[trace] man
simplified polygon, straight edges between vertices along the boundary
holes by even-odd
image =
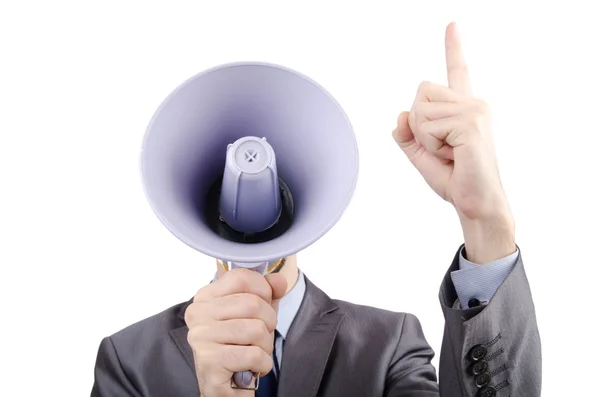
[[[533,302],[519,250],[515,243],[513,218],[499,177],[492,141],[488,109],[484,102],[473,97],[455,25],[450,23],[446,32],[446,54],[448,87],[423,82],[419,88],[412,109],[399,115],[393,137],[432,189],[455,207],[463,230],[465,242],[459,249],[442,283],[439,296],[446,323],[440,359],[439,383],[432,362],[434,353],[424,337],[419,321],[414,315],[386,311],[331,299],[308,280],[298,269],[295,255],[284,259],[275,271],[265,277],[244,269],[229,271],[218,261],[216,279],[199,290],[193,299],[133,325],[103,340],[98,353],[92,396],[97,397],[264,396],[303,397],[379,396],[396,397],[495,397],[536,397],[541,395],[541,349]],[[258,391],[235,389],[230,382],[234,373],[247,370],[258,374]]]

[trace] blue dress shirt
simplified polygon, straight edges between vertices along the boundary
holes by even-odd
[[[466,259],[463,246],[459,259],[459,269],[451,273],[451,278],[459,299],[460,305],[462,309],[468,308],[468,302],[472,299],[476,299],[483,304],[489,302],[497,290],[515,266],[519,255],[518,249],[512,254],[508,256],[486,264],[476,264],[471,262]]]
[[[486,264],[475,264],[466,259],[463,246],[459,259],[459,269],[450,274],[457,293],[460,307],[464,309],[468,308],[468,302],[472,299],[476,299],[483,304],[489,302],[499,287],[510,273],[516,264],[520,250],[508,256]],[[279,366],[281,366],[283,355],[283,346],[292,323],[301,305],[306,289],[306,284],[303,274],[299,269],[298,280],[288,293],[280,300],[277,327],[278,334],[275,341],[275,352]],[[274,370],[275,375],[279,372]],[[278,364],[274,362],[274,366]]]

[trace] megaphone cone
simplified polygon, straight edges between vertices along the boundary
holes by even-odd
[[[175,89],[163,102],[153,116],[144,137],[141,155],[141,170],[145,194],[154,213],[171,233],[193,249],[223,261],[231,267],[248,267],[264,273],[273,262],[299,252],[319,239],[337,223],[351,200],[357,181],[359,162],[358,147],[352,127],[344,111],[328,92],[306,76],[284,67],[265,63],[248,62],[221,65],[194,76]],[[243,377],[236,376],[236,383],[246,383]]]

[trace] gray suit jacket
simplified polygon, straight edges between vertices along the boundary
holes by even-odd
[[[441,285],[439,297],[446,322],[440,358],[439,384],[432,361],[434,353],[425,338],[418,319],[413,314],[393,312],[332,299],[308,280],[305,297],[286,339],[279,384],[279,397],[380,397],[491,397],[539,397],[541,393],[541,346],[531,294],[521,258],[488,305],[462,310],[456,308],[457,297],[449,273],[457,269],[459,250]],[[97,357],[92,397],[199,397],[191,348],[188,344],[184,313],[190,301],[172,307],[161,313],[130,326],[115,334],[102,340]]]

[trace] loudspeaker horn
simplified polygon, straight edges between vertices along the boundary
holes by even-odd
[[[358,146],[350,121],[338,102],[321,86],[303,74],[283,66],[258,62],[241,62],[221,65],[197,74],[181,84],[162,102],[151,119],[143,140],[141,155],[141,174],[146,197],[153,211],[167,229],[181,241],[197,251],[220,260],[227,269],[245,267],[267,274],[281,259],[300,251],[317,241],[337,223],[351,201],[357,182],[359,163]],[[236,373],[232,380],[238,387],[248,388],[252,379],[252,373]]]

